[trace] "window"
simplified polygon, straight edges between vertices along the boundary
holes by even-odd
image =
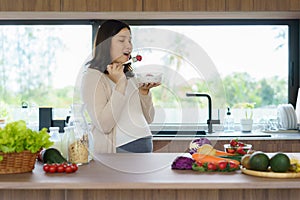
[[[13,118],[17,120],[22,101],[27,103],[29,107],[42,106],[48,106],[56,108],[55,118],[65,118],[69,110],[73,100],[73,94],[75,81],[80,68],[87,57],[91,53],[92,45],[92,25],[88,24],[46,24],[49,22],[44,22],[44,24],[8,25],[0,25],[0,77],[0,84],[1,105],[10,107],[13,114]]]
[[[276,116],[278,104],[291,103],[295,106],[299,83],[299,25],[297,20],[127,20],[132,28],[134,50],[133,54],[140,53],[143,57],[142,62],[134,63],[133,67],[137,71],[145,69],[163,72],[163,83],[161,87],[153,89],[153,96],[156,109],[156,115],[154,124],[205,123],[208,118],[208,99],[187,97],[186,92],[193,92],[208,93],[212,98],[212,118],[223,120],[227,106],[232,107],[232,113],[237,123],[244,113],[237,107],[244,102],[255,103],[254,117],[255,123],[264,118],[272,118]],[[87,59],[91,53],[94,34],[97,27],[102,22],[94,21],[61,21],[2,21],[0,27],[0,83],[1,107],[19,108],[22,101],[27,101],[29,105],[46,106],[51,106],[57,109],[56,117],[65,117],[73,100],[73,92],[76,79],[80,68]]]
[[[226,112],[226,108],[230,107],[236,123],[245,115],[241,107],[244,102],[255,103],[254,116],[254,123],[264,119],[276,118],[278,104],[295,103],[293,87],[290,78],[294,79],[294,86],[298,75],[291,72],[290,63],[294,63],[292,54],[297,54],[297,47],[292,45],[290,41],[298,41],[293,30],[297,30],[297,25],[288,21],[235,21],[203,22],[199,21],[188,24],[180,22],[152,21],[147,23],[132,22],[133,40],[136,52],[144,55],[143,62],[135,64],[136,71],[146,68],[150,71],[163,71],[164,79],[162,87],[153,89],[153,94],[157,113],[154,123],[162,124],[185,123],[205,123],[208,118],[207,99],[186,97],[186,92],[208,93],[212,97],[213,107],[213,119],[219,118],[222,122]]]

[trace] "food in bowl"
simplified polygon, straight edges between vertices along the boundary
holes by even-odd
[[[144,72],[142,73],[137,73],[136,76],[139,84],[140,83],[161,83],[162,79],[162,73],[156,72]]]
[[[230,153],[244,155],[250,150],[252,149],[252,145],[250,144],[244,144],[244,146],[233,146],[229,144],[224,144],[224,148],[225,152]]]

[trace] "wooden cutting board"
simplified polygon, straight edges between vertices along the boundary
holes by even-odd
[[[243,167],[241,167],[242,174],[243,173],[249,175],[261,177],[278,178],[300,178],[300,173],[292,172],[279,173],[273,172],[269,171],[271,172],[266,172],[250,170]]]

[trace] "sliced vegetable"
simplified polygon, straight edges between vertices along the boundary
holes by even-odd
[[[192,165],[194,161],[192,158],[181,156],[177,157],[173,162],[171,168],[173,169],[188,170],[192,169]]]
[[[201,154],[197,153],[193,153],[195,154],[192,154],[192,158],[197,162],[204,163],[211,163],[218,164],[218,162],[223,161],[232,162],[236,164],[237,165],[241,164],[240,163],[239,161],[231,159],[218,157],[216,156]]]
[[[238,155],[235,154],[231,155],[219,156],[217,157],[224,158],[225,158],[239,161],[240,163],[241,161],[241,160],[243,156],[244,155]]]
[[[203,137],[196,139],[195,139],[192,141],[191,142],[189,146],[189,150],[190,154],[192,154],[196,152],[197,152],[198,148],[202,146],[204,144],[208,144],[212,145],[211,144],[210,140],[204,137],[202,138]]]
[[[203,144],[202,146],[198,148],[197,153],[208,155],[219,156],[230,156],[235,155],[235,154],[224,152],[226,151],[221,151],[213,148],[213,146],[209,144]]]
[[[233,156],[236,154],[227,152],[224,151],[216,150],[215,152],[215,156]]]

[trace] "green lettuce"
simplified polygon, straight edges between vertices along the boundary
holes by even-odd
[[[2,130],[0,127],[0,151],[6,153],[21,152],[25,150],[29,150],[33,153],[39,152],[38,151],[43,148],[47,148],[53,145],[53,141],[50,141],[50,136],[48,133],[46,128],[41,129],[43,130],[38,131],[34,131],[30,129],[26,126],[26,122],[22,120],[18,120],[20,121],[16,121],[6,124],[6,125]],[[0,155],[0,157],[0,162],[2,159]]]

